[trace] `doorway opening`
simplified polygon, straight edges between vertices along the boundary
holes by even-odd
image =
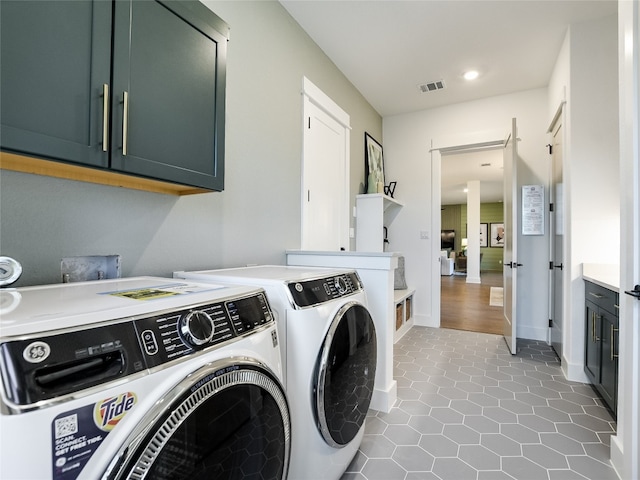
[[[440,279],[440,327],[502,335],[503,331],[502,287],[503,279],[502,249],[498,238],[492,236],[504,222],[503,193],[504,186],[503,149],[501,144],[498,148],[481,148],[447,153],[442,151],[441,172],[441,259],[443,266]],[[476,256],[475,266],[479,266],[480,283],[468,282],[467,271],[471,254]],[[480,182],[479,198],[467,197],[467,187],[472,182]],[[469,222],[475,225],[479,224],[479,232],[469,232]],[[470,248],[469,240],[480,244]],[[474,207],[470,202],[480,202]],[[468,272],[473,279],[475,272]]]

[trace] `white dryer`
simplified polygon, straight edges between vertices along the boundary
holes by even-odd
[[[282,341],[285,383],[292,419],[292,450],[289,476],[292,480],[315,479],[331,480],[339,479],[357,452],[363,437],[365,419],[373,394],[377,356],[375,327],[368,309],[364,289],[356,272],[351,270],[305,267],[257,266],[243,268],[189,272],[174,272],[175,277],[201,281],[247,284],[263,287],[276,314],[276,321]]]
[[[0,372],[2,381],[0,411],[0,479],[154,479],[286,479],[291,437],[289,411],[282,383],[282,364],[273,314],[262,288],[214,285],[152,277],[131,278],[0,290]]]

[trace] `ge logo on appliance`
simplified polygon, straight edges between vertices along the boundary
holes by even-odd
[[[50,355],[51,351],[50,346],[46,343],[41,341],[37,341],[30,344],[24,349],[23,353],[23,357],[27,362],[34,363],[39,363],[43,361]]]

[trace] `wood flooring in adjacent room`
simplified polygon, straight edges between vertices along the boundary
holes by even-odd
[[[484,333],[503,334],[503,307],[490,306],[490,287],[502,287],[503,280],[501,272],[481,272],[481,284],[474,284],[466,283],[466,276],[462,275],[441,276],[441,327],[446,328]]]

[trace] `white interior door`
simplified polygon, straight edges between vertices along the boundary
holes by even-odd
[[[553,270],[551,274],[552,286],[551,333],[550,331],[551,343],[559,358],[562,358],[563,338],[563,321],[564,299],[563,291],[564,261],[564,252],[563,248],[564,236],[564,205],[563,160],[562,123],[558,122],[552,130],[553,138],[551,144],[552,166],[551,191],[553,207],[551,214],[550,230],[551,236],[552,262]]]
[[[301,249],[306,250],[336,251],[349,249],[349,201],[348,163],[349,140],[348,116],[309,82],[305,82],[302,184],[302,222]]]
[[[504,151],[504,241],[503,264],[504,313],[503,334],[507,344],[512,354],[517,354],[516,336],[517,330],[517,272],[523,265],[517,262],[517,237],[519,229],[518,215],[519,211],[519,202],[517,178],[517,138],[516,119],[512,118],[511,130],[505,139]],[[492,236],[496,232],[491,232]]]

